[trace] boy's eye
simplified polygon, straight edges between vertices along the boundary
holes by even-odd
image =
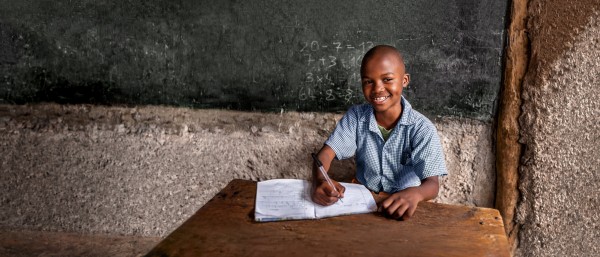
[[[383,81],[385,82],[389,82],[393,80],[392,78],[384,78]]]
[[[373,81],[371,80],[364,80],[363,83],[363,85],[368,85],[373,84]]]

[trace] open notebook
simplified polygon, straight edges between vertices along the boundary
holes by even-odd
[[[284,220],[303,219],[316,219],[335,216],[373,212],[377,210],[375,201],[369,190],[362,185],[345,183],[341,183],[346,189],[342,201],[338,201],[334,204],[330,206],[322,206],[311,201],[310,192],[311,183],[305,180],[293,179],[275,179],[266,181],[258,182],[257,187],[255,210],[255,220],[260,222]]]

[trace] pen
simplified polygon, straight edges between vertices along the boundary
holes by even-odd
[[[339,192],[334,185],[332,181],[327,174],[327,173],[324,168],[323,165],[317,157],[315,153],[311,153],[311,155],[313,159],[318,167],[319,170],[329,185],[332,187],[334,191],[338,193],[338,197],[341,202],[343,203],[343,202],[339,196],[340,194]]]

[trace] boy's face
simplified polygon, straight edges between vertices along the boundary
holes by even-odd
[[[388,52],[382,53],[375,53],[365,64],[361,69],[362,85],[363,93],[367,101],[372,105],[376,112],[384,113],[389,112],[398,112],[399,116],[401,109],[401,97],[403,88],[409,83],[409,75],[405,73],[404,65],[401,59],[397,54]]]

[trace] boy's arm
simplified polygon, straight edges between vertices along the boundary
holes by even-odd
[[[433,177],[428,177],[423,180],[420,186],[407,188],[391,195],[382,202],[381,208],[393,218],[397,219],[401,217],[405,220],[409,219],[414,213],[419,202],[433,199],[437,196],[439,189],[439,181],[438,176],[431,176]]]
[[[313,161],[312,178],[312,185],[311,196],[313,201],[318,204],[326,206],[333,204],[337,201],[342,197],[345,190],[343,186],[336,181],[332,180],[339,194],[333,190],[319,170],[316,164]],[[317,155],[317,157],[321,162],[325,170],[328,171],[332,161],[336,156],[335,152],[332,148],[325,144],[321,149]]]

